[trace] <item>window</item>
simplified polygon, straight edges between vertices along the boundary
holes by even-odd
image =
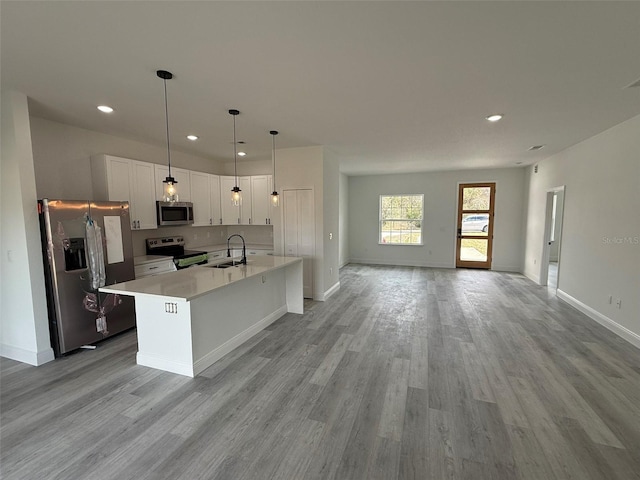
[[[422,245],[423,194],[418,195],[380,195],[379,232],[379,243],[393,245]]]

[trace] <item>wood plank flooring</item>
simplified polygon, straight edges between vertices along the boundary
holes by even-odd
[[[304,315],[288,314],[193,379],[135,365],[136,339],[133,331],[102,343],[96,350],[79,352],[37,368],[1,359],[0,471],[4,480],[145,479],[293,479],[404,479],[627,480],[640,478],[640,351],[520,275],[483,271],[349,265],[341,270],[341,290],[325,302],[306,302]]]

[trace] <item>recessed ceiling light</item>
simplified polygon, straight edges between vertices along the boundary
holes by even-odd
[[[491,115],[486,117],[487,120],[491,122],[496,122],[502,119],[503,118],[503,114],[493,114]]]
[[[194,141],[198,140],[199,137],[195,135],[187,135],[187,137],[186,138],[192,141]]]
[[[246,154],[246,153],[242,151],[239,151],[237,154],[237,155],[242,157],[247,155]]]
[[[110,107],[105,105],[101,105],[97,107],[98,109],[99,110],[104,113],[111,113],[114,111],[113,108]]]

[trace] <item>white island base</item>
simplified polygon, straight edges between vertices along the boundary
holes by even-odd
[[[197,266],[175,272],[104,287],[99,290],[108,293],[135,296],[138,343],[137,364],[192,377],[203,371],[232,350],[288,312],[303,314],[302,259],[293,257],[251,257],[249,265],[219,269],[208,266]]]

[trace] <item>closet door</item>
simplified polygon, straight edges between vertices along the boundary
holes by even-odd
[[[303,294],[305,298],[313,298],[313,260],[315,253],[315,221],[313,195],[313,189],[301,189],[297,190],[283,190],[284,236],[285,256],[303,257]]]

